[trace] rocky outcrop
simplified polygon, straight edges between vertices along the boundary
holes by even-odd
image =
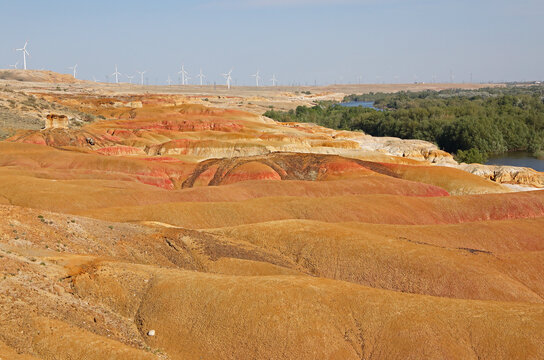
[[[410,140],[391,137],[376,137],[359,132],[341,131],[326,128],[310,123],[282,123],[280,126],[289,127],[308,134],[307,136],[319,134],[328,136],[336,142],[345,141],[350,144],[354,143],[358,144],[357,148],[364,151],[379,152],[388,155],[428,162],[435,164],[448,164],[453,165],[457,164],[452,155],[439,149],[435,144],[421,140],[410,139]]]
[[[493,165],[471,164],[460,164],[458,167],[463,170],[498,183],[516,185],[520,185],[529,186],[537,188],[544,188],[544,173],[536,171],[532,169],[523,167],[503,166]]]
[[[398,138],[388,137],[374,137],[369,135],[365,135],[352,140],[357,141],[364,150],[383,152],[389,155],[429,162],[435,164],[457,164],[452,155],[439,149],[436,145],[426,141],[420,140],[406,140]]]
[[[69,120],[67,116],[65,115],[50,114],[46,116],[45,123],[45,129],[67,129],[69,125]]]

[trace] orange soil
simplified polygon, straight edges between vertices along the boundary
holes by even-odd
[[[302,219],[332,222],[344,222],[355,221],[368,223],[417,225],[434,224],[450,224],[468,222],[540,217],[544,215],[544,193],[540,191],[521,193],[463,196],[451,197],[409,197],[390,195],[358,195],[315,198],[307,197],[271,197],[232,202],[173,202],[141,206],[130,206],[106,208],[77,212],[88,216],[122,222],[152,220],[183,227],[200,229],[231,226],[286,219]]]
[[[430,166],[421,166],[417,167],[401,164],[390,164],[383,164],[398,176],[404,179],[417,181],[426,183],[441,187],[447,190],[453,195],[462,194],[475,194],[501,192],[504,188],[500,184],[488,181],[480,177],[467,177],[466,172],[454,168]]]
[[[304,220],[283,220],[214,230],[213,233],[226,236],[231,239],[242,240],[270,251],[275,251],[306,267],[316,276],[348,281],[376,288],[446,297],[488,300],[521,301],[537,303],[544,303],[544,287],[539,280],[544,274],[544,235],[540,230],[544,225],[544,217],[530,220],[525,219],[468,224],[411,226],[360,223],[336,224]],[[511,260],[520,257],[525,261],[529,255],[535,259],[531,266]],[[466,234],[480,235],[470,239]]]
[[[544,192],[511,193],[504,187],[467,173],[376,153],[347,155],[352,142],[332,138],[330,131],[276,125],[247,113],[176,104],[176,98],[165,96],[98,97],[46,95],[57,103],[111,118],[76,129],[22,132],[0,145],[0,358],[15,359],[392,359],[544,359]],[[311,152],[326,148],[326,155]]]

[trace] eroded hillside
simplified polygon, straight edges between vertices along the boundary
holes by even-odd
[[[184,96],[157,94],[143,95],[38,92],[32,95],[68,118],[68,125],[44,129],[20,129],[0,145],[0,359],[420,359],[533,359],[544,358],[544,191],[515,192],[500,183],[456,168],[450,155],[425,142],[371,137],[364,134],[332,130],[308,124],[280,124],[250,112],[192,104]],[[72,120],[79,114],[89,114],[89,120],[81,124]]]

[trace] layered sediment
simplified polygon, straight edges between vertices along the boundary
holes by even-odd
[[[279,124],[249,112],[187,104],[167,95],[96,96],[48,93],[42,98],[76,112],[91,114],[98,120],[79,127],[21,130],[0,145],[0,358],[19,359],[295,359],[544,358],[544,193],[540,191],[516,192],[500,183],[541,185],[539,172],[456,164],[450,155],[425,142],[372,137],[359,133],[331,130],[309,124]]]

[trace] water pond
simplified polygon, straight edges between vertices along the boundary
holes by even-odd
[[[376,110],[382,110],[375,107],[374,106],[374,102],[372,101],[356,101],[352,102],[346,102],[338,104],[341,106],[348,107],[359,107],[370,108]]]
[[[494,165],[503,165],[523,167],[528,167],[541,172],[544,172],[544,160],[537,159],[527,152],[512,152],[498,155],[489,158],[488,162],[485,164]]]

